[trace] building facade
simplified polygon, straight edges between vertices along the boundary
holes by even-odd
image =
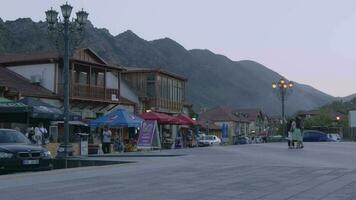
[[[149,110],[171,114],[181,113],[185,102],[185,90],[187,79],[178,75],[158,69],[132,68],[124,68],[127,70],[122,73],[122,77],[128,84],[136,92],[140,99],[142,103],[141,112]]]
[[[123,68],[118,66],[112,65],[108,63],[91,50],[86,48],[76,50],[70,60],[70,110],[82,116],[83,118],[90,119],[96,118],[110,111],[119,106],[123,106],[133,112],[137,103],[121,96],[121,89],[127,90],[121,84],[120,78]],[[63,59],[57,52],[48,52],[46,53],[15,55],[5,55],[0,57],[0,66],[9,70],[28,80],[33,85],[40,86],[51,93],[51,98],[47,98],[37,94],[33,96],[58,107],[63,107],[62,103],[63,95]],[[31,94],[23,94],[24,97],[31,96]]]
[[[270,128],[269,124],[269,120],[268,116],[259,109],[238,109],[234,111],[235,115],[244,117],[249,121],[248,130],[247,132],[248,136],[255,136],[268,134]]]
[[[206,111],[200,114],[199,118],[200,121],[208,123],[212,123],[217,126],[218,126],[222,129],[223,125],[227,125],[228,129],[228,143],[231,144],[235,144],[238,138],[239,137],[248,135],[248,130],[249,122],[245,117],[241,116],[235,115],[234,109],[227,107],[225,107],[219,106]]]

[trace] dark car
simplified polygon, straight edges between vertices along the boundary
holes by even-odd
[[[21,133],[17,131],[9,129],[0,129],[0,172],[14,171],[31,170],[48,170],[52,169],[52,158],[50,152],[45,148],[40,146],[34,145]]]
[[[235,140],[235,145],[241,144],[239,145],[244,144],[248,144],[249,142],[248,138],[246,137],[238,137],[236,141]]]
[[[320,131],[314,130],[307,130],[303,132],[303,141],[306,142],[329,142],[330,140],[330,139],[327,135],[326,133]]]

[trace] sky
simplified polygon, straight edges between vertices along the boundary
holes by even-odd
[[[150,40],[168,37],[183,45],[187,49],[208,49],[216,53],[224,55],[235,61],[242,60],[253,60],[262,64],[291,80],[310,85],[333,96],[345,96],[356,93],[356,0],[226,0],[70,0],[67,2],[73,6],[75,11],[84,8],[89,14],[89,18],[96,27],[108,29],[112,35],[116,35],[130,29],[143,39]],[[29,17],[36,21],[45,20],[45,11],[51,7],[59,11],[59,6],[67,1],[61,0],[0,0],[0,17],[4,20],[14,20],[21,17]]]

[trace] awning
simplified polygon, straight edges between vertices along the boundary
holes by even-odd
[[[22,103],[26,105],[31,108],[30,118],[31,116],[31,118],[52,120],[63,120],[64,117],[63,110],[60,109],[54,106],[36,99],[30,98],[25,98],[20,100],[19,99],[18,103]],[[82,117],[73,113],[69,113],[69,120],[72,121],[80,121]]]
[[[126,110],[120,108],[106,115],[96,119],[90,121],[89,126],[94,127],[101,127],[106,126],[114,128],[123,128],[127,127],[131,128],[132,127],[136,127],[134,128],[140,127],[143,121],[141,118],[134,115],[130,113]]]
[[[72,125],[84,126],[88,126],[89,125],[81,121],[69,121],[69,124]],[[51,124],[53,125],[64,124],[64,121],[52,121]]]

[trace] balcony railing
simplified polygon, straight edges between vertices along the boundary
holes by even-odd
[[[160,110],[165,110],[173,112],[181,112],[183,105],[183,103],[181,102],[177,102],[164,99],[156,98],[152,98],[147,101],[149,107],[154,107]]]
[[[116,101],[119,97],[119,90],[117,89],[105,88],[101,86],[88,85],[80,84],[71,84],[70,89],[70,97],[76,99],[96,100],[111,101]],[[62,84],[58,84],[58,94],[63,94],[63,86]]]

